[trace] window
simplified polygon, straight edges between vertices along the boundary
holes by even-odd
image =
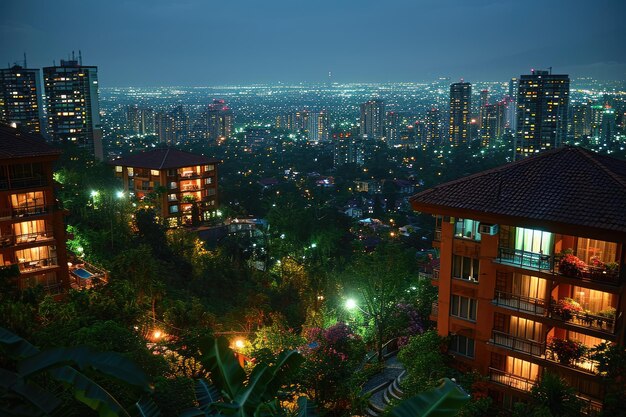
[[[205,171],[212,171],[216,168],[215,167],[212,163],[211,165],[206,165],[205,167]]]
[[[478,282],[479,276],[479,260],[477,259],[461,256],[453,255],[453,277]]]
[[[128,176],[130,177],[134,176],[134,168],[130,167],[127,168]]]
[[[553,233],[538,230],[522,228],[516,228],[515,249],[528,252],[539,253],[546,255],[551,255],[553,250]]]
[[[178,186],[177,182],[170,182],[169,187],[171,189],[177,189],[178,187]]]
[[[212,177],[207,178],[205,180],[205,184],[210,185],[208,184],[212,184]]]
[[[481,236],[478,230],[480,222],[470,219],[457,219],[455,226],[455,237],[472,239],[479,241],[481,240]]]
[[[607,263],[616,261],[617,244],[616,243],[597,240],[586,238],[578,238],[576,248],[576,256],[578,257],[587,263],[592,263],[592,258],[596,258],[600,261]]]
[[[123,167],[121,166],[116,166],[115,168],[115,172],[117,173],[121,173],[123,171]]]
[[[151,175],[153,176],[157,176],[157,178],[160,174],[159,170],[151,170]]]
[[[169,207],[169,212],[173,214],[174,213],[178,213],[178,205],[173,205]]]
[[[177,195],[175,194],[169,194],[168,197],[168,201],[172,202],[173,201],[177,201]]]
[[[35,192],[31,192],[11,195],[11,201],[13,209],[17,211],[18,215],[21,214],[33,214],[42,212],[45,205],[44,197],[44,193],[40,191]]]
[[[451,310],[450,315],[467,320],[474,321],[476,320],[476,316],[477,304],[476,300],[469,298],[457,295],[451,295]]]
[[[464,336],[460,335],[453,335],[450,341],[449,350],[456,353],[467,357],[474,358],[475,348],[475,343],[474,339],[468,338]]]

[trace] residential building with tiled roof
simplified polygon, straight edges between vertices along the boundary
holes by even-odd
[[[601,409],[604,390],[596,363],[586,351],[604,342],[625,346],[624,317],[626,310],[626,162],[575,147],[564,147],[544,152],[513,163],[440,185],[411,197],[412,209],[437,216],[434,246],[440,249],[440,266],[433,274],[433,284],[439,288],[438,300],[433,306],[431,318],[437,321],[438,334],[451,337],[451,349],[459,366],[477,370],[489,377],[491,396],[506,407],[527,396],[534,383],[547,371],[559,374],[578,391],[587,411]],[[570,347],[577,352],[573,356],[568,353]]]
[[[5,125],[0,125],[0,268],[13,269],[15,276],[12,280],[20,291],[40,284],[49,294],[60,294],[70,286],[68,271],[66,249],[66,238],[63,212],[56,203],[53,186],[53,165],[62,152],[46,143],[43,136],[25,133]]]
[[[125,191],[131,193],[141,200],[148,196],[156,196],[157,208],[161,217],[169,227],[194,224],[211,219],[217,214],[218,201],[217,184],[217,170],[220,160],[171,148],[160,148],[151,151],[134,154],[114,160],[110,163],[115,166],[116,175],[123,181]]]

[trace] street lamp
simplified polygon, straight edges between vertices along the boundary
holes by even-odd
[[[122,190],[116,192],[116,196],[118,199],[122,199],[124,196],[124,191],[120,191]]]

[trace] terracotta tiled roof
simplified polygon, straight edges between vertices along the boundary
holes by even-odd
[[[546,223],[566,224],[622,233],[626,233],[626,162],[610,157],[597,154],[579,147],[564,147],[542,153],[532,157],[437,186],[413,196],[410,200],[415,210],[435,213],[439,209],[480,212],[490,215],[516,217]]]
[[[8,159],[47,156],[57,156],[61,154],[60,150],[48,144],[43,137],[39,135],[20,132],[19,130],[0,123],[0,159]]]
[[[217,159],[174,149],[175,148],[162,148],[134,154],[111,161],[111,164],[131,167],[155,169],[155,170],[179,168],[207,164],[217,163],[221,162]]]

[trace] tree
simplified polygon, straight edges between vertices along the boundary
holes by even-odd
[[[408,393],[417,393],[434,387],[440,379],[450,374],[450,369],[448,366],[448,357],[441,352],[446,348],[447,343],[446,339],[439,336],[435,330],[431,330],[410,338],[408,344],[399,352],[398,357],[405,367],[407,372],[403,385]]]
[[[406,291],[410,286],[412,271],[412,262],[413,257],[397,244],[382,245],[374,252],[360,255],[340,278],[345,284],[346,294],[358,294],[361,300],[356,303],[374,324],[375,330],[376,348],[379,360],[383,360],[383,344],[390,319],[395,310],[395,305],[406,295]]]
[[[576,397],[576,390],[571,387],[559,376],[550,372],[546,372],[538,382],[533,386],[528,404],[516,404],[515,417],[573,417],[581,415],[582,402]]]
[[[617,345],[613,345],[605,342],[600,344],[592,349],[591,354],[592,359],[598,361],[598,371],[603,377],[603,381],[605,388],[605,395],[602,415],[607,417],[612,416],[626,416],[626,349]]]
[[[3,363],[10,362],[13,367],[6,369],[0,367],[0,412],[10,415],[49,415],[61,405],[61,401],[57,396],[59,386],[64,385],[69,389],[77,400],[97,411],[100,416],[128,416],[128,412],[114,397],[84,372],[88,370],[113,377],[122,382],[139,388],[144,391],[149,391],[147,376],[131,361],[116,353],[99,353],[83,347],[59,348],[41,351],[30,343],[8,330],[0,328],[0,342],[7,356],[2,358]],[[38,384],[41,376],[46,376],[51,379],[44,385]],[[50,380],[56,382],[51,385]]]

